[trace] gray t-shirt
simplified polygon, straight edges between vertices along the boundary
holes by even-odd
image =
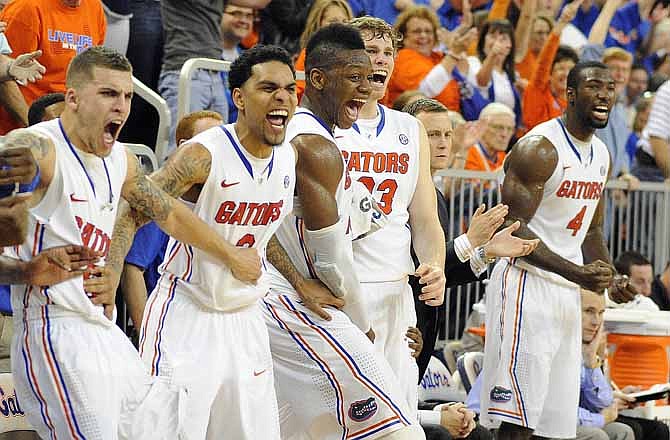
[[[165,38],[163,64],[163,70],[180,70],[186,60],[196,57],[203,57],[219,59],[221,54],[221,43],[220,24],[225,0],[161,0],[161,13]]]

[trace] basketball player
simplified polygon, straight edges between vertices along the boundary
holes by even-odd
[[[408,281],[408,275],[417,274],[424,285],[420,299],[432,306],[439,306],[443,302],[445,279],[443,272],[445,257],[445,238],[437,213],[437,200],[430,172],[430,148],[427,135],[422,124],[411,115],[384,107],[377,103],[384,95],[393,70],[397,43],[396,35],[385,21],[370,16],[353,20],[352,25],[360,30],[373,67],[372,91],[357,120],[348,130],[336,129],[335,137],[353,179],[365,184],[390,222],[377,232],[354,242],[355,268],[368,304],[371,325],[375,332],[375,345],[385,356],[397,376],[410,408],[416,413],[418,402],[417,387],[418,367],[407,344],[406,331],[417,324],[413,293]],[[412,242],[420,264],[416,271],[409,251]]]
[[[241,265],[249,280],[254,280],[253,258],[241,258],[232,247],[213,239],[211,230],[185,207],[169,197],[142,175],[138,159],[115,140],[128,115],[133,90],[130,64],[125,57],[109,49],[95,46],[79,54],[71,61],[66,78],[66,107],[61,118],[35,125],[10,142],[9,147],[30,147],[38,166],[40,178],[33,192],[25,242],[12,250],[12,257],[27,262],[49,247],[82,244],[103,255],[109,250],[119,197],[124,198],[144,215],[157,221],[167,232],[192,245],[202,247],[223,263]],[[12,367],[16,390],[30,422],[42,438],[102,439],[179,438],[177,393],[171,391],[164,380],[151,380],[136,351],[122,331],[103,315],[103,307],[94,305],[85,292],[83,276],[48,286],[30,279],[31,284],[11,286],[15,328],[12,350]]]
[[[371,66],[359,33],[351,26],[339,24],[324,27],[313,35],[306,47],[306,88],[302,103],[287,130],[287,138],[298,151],[295,211],[277,231],[278,243],[272,242],[267,257],[274,267],[270,269],[272,280],[270,293],[263,299],[275,370],[278,400],[280,405],[282,437],[319,440],[350,439],[405,439],[424,438],[421,429],[413,420],[390,367],[366,336],[374,339],[353,264],[349,216],[352,199],[351,181],[332,133],[335,127],[348,128],[354,123],[370,93]],[[305,287],[319,278],[339,298],[344,298],[344,312],[336,309],[328,310],[330,320],[319,319],[302,300]]]
[[[518,221],[522,224],[514,235],[528,239],[541,239],[535,251],[522,259],[503,259],[495,266],[486,293],[487,303],[484,375],[481,397],[481,420],[486,427],[499,426],[498,439],[527,439],[534,435],[553,438],[574,438],[579,394],[581,339],[580,306],[580,287],[601,293],[609,286],[610,296],[618,300],[629,300],[633,294],[632,289],[612,285],[614,275],[601,229],[603,217],[603,192],[610,164],[607,147],[594,135],[594,131],[606,125],[614,100],[614,82],[608,68],[599,62],[578,63],[569,73],[567,85],[568,106],[564,115],[535,127],[515,145],[505,163],[505,176],[502,188],[502,201],[509,206],[508,224]]]
[[[154,375],[161,375],[165,359],[174,360],[177,364],[194,363],[193,373],[187,387],[191,399],[186,410],[187,430],[196,439],[279,439],[279,425],[268,333],[258,301],[267,291],[268,284],[264,275],[256,283],[246,283],[235,278],[236,274],[201,252],[173,238],[169,241],[160,279],[145,308],[139,344],[142,359]],[[174,196],[181,196],[190,190],[188,202],[195,213],[237,249],[252,248],[263,255],[268,241],[292,208],[296,160],[293,148],[284,142],[287,123],[293,115],[297,102],[293,67],[288,52],[276,46],[257,46],[244,52],[231,66],[229,81],[233,100],[239,112],[237,123],[209,128],[181,146],[164,166],[152,175],[152,180]],[[124,238],[135,230],[123,230]],[[114,262],[120,269],[123,259]]]

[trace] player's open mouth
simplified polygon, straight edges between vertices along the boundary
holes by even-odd
[[[270,125],[273,130],[280,132],[285,128],[289,113],[286,109],[276,109],[271,111],[267,114],[266,118]]]
[[[388,72],[380,69],[381,70],[375,70],[372,75],[372,82],[377,85],[382,85],[385,83],[386,79],[388,76]]]
[[[359,113],[361,108],[365,105],[366,101],[365,99],[355,98],[346,103],[345,107],[347,115],[352,121],[357,121]]]
[[[113,144],[117,138],[120,130],[123,124],[123,121],[111,121],[104,126],[103,140],[107,144]]]
[[[602,121],[606,121],[608,119],[609,111],[609,110],[607,106],[601,105],[603,106],[597,106],[593,108],[592,114],[594,118]]]

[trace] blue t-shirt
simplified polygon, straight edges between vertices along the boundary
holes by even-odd
[[[578,8],[576,15],[572,22],[572,24],[576,27],[586,36],[588,36],[590,32],[592,27],[596,20],[601,10],[593,3],[588,11],[584,12],[582,8]]]
[[[632,2],[618,9],[611,21],[608,34],[605,43],[606,47],[618,46],[626,50],[632,54],[634,54],[639,46],[643,41],[651,27],[649,20],[641,18],[637,2]]]
[[[11,302],[10,287],[9,285],[0,285],[0,312],[7,313],[11,314],[12,312]]]
[[[139,229],[136,234],[132,245],[125,260],[127,263],[132,264],[144,270],[144,277],[148,293],[152,292],[159,279],[158,266],[162,263],[169,237],[159,228],[155,222],[150,222]]]
[[[462,12],[457,10],[453,8],[450,1],[444,1],[443,5],[437,10],[437,14],[440,20],[442,26],[446,28],[451,31],[460,25],[462,18]],[[486,5],[472,10],[474,11],[479,10],[489,10],[491,7],[492,1],[489,1]]]
[[[395,24],[397,17],[401,12],[394,7],[395,0],[358,0],[356,7],[358,11],[356,15],[360,14],[360,4],[366,4],[365,10],[367,14],[384,20],[391,25]],[[414,0],[415,5],[429,5],[429,0]]]

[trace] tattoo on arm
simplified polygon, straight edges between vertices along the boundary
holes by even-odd
[[[303,276],[298,271],[295,267],[284,249],[275,235],[270,240],[266,249],[266,253],[268,260],[287,280],[293,287],[297,289],[297,285],[303,280]]]
[[[134,167],[132,178],[123,185],[123,196],[137,213],[152,220],[161,221],[167,219],[173,205],[174,200],[167,194],[163,191],[144,174],[138,161],[134,160],[132,165],[128,165]]]
[[[199,184],[204,184],[208,177],[211,166],[211,155],[207,149],[199,144],[187,144],[179,148],[163,167],[156,171],[151,176],[152,182],[172,197],[180,197],[194,185]]]
[[[111,245],[105,260],[105,265],[113,270],[115,273],[120,274],[123,268],[125,258],[133,242],[137,227],[136,220],[132,214],[131,209],[127,201],[121,199],[117,213],[117,216],[113,231]]]

